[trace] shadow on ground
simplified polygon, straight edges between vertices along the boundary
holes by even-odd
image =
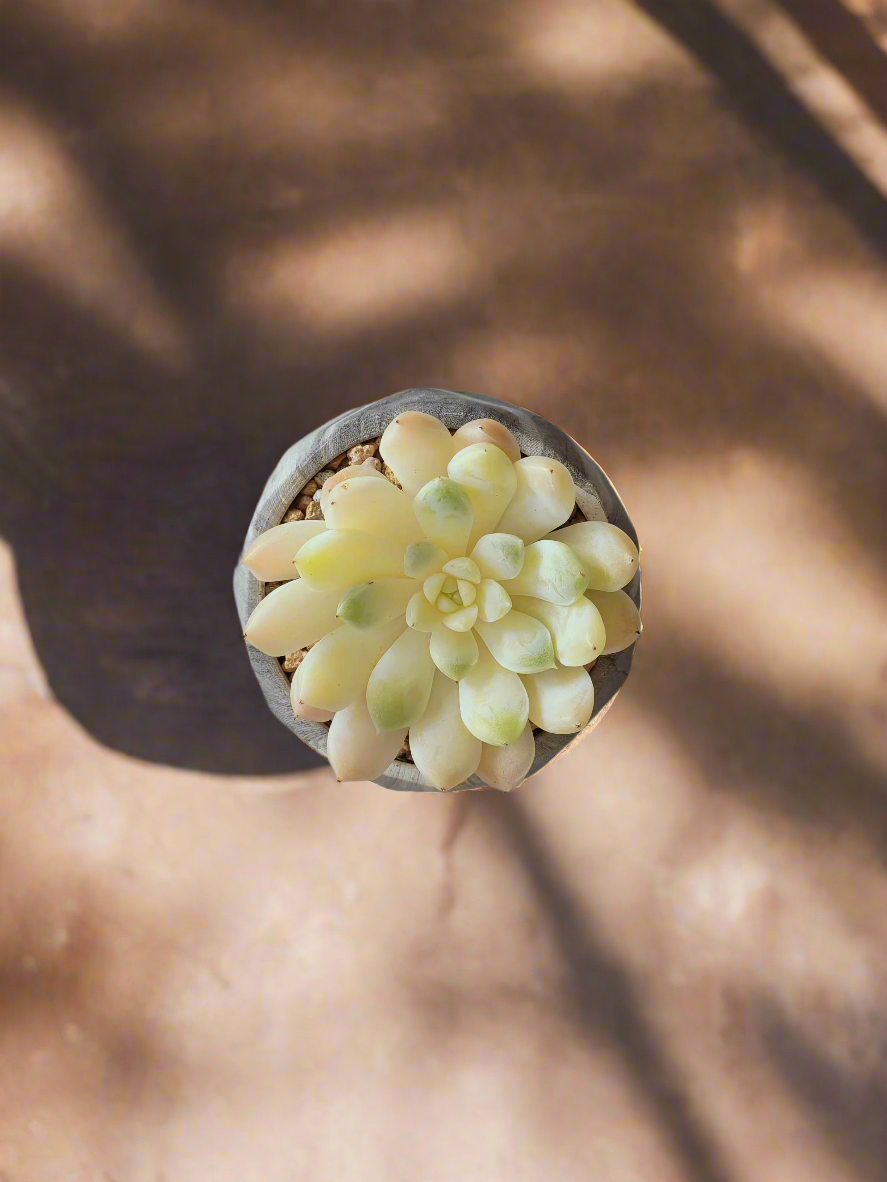
[[[882,237],[885,202],[817,128],[753,48],[712,6],[644,6],[676,41],[616,4],[600,6],[604,46],[588,67],[562,46],[558,12],[533,5],[365,5],[346,26],[326,7],[182,4],[81,7],[59,3],[0,13],[3,120],[13,148],[4,200],[12,211],[0,243],[4,293],[0,377],[4,430],[2,528],[14,545],[27,615],[41,660],[59,700],[103,743],[145,759],[226,773],[290,771],[314,761],[266,713],[242,652],[228,584],[240,542],[265,476],[288,443],[343,408],[418,382],[478,389],[491,355],[529,340],[541,409],[595,444],[608,467],[645,455],[748,444],[806,459],[867,542],[887,554],[884,412],[842,375],[826,372],[738,305],[731,260],[737,220],[787,186],[802,203],[806,184],[829,190],[870,237]],[[835,250],[815,204],[796,232],[824,267]],[[615,53],[627,28],[640,42],[641,68],[606,57],[608,34]],[[790,180],[761,134],[787,151],[809,180]],[[757,133],[746,132],[730,111],[750,116]],[[690,68],[681,41],[706,69]],[[508,384],[487,391],[508,399]]]

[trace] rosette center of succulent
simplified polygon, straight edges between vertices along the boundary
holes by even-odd
[[[438,789],[451,789],[477,773],[492,786],[511,789],[525,777],[535,754],[533,726],[558,734],[577,733],[591,718],[595,694],[587,667],[603,654],[631,645],[641,630],[636,607],[623,590],[638,566],[638,550],[626,533],[605,521],[571,520],[577,495],[569,469],[546,456],[522,456],[513,434],[493,420],[475,420],[452,433],[440,420],[418,411],[398,414],[382,434],[379,449],[391,479],[373,466],[355,465],[327,479],[318,497],[324,520],[287,522],[259,536],[242,559],[258,578],[286,582],[261,600],[246,626],[246,640],[271,656],[309,648],[292,681],[292,705],[297,716],[330,721],[327,754],[339,779],[373,779],[395,759],[407,735],[413,760],[424,777]]]

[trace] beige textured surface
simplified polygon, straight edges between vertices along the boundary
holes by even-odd
[[[0,413],[0,528],[6,538],[0,577],[0,1179],[19,1182],[882,1182],[887,1078],[887,520],[887,269],[881,247],[884,201],[841,162],[703,0],[658,2],[515,0],[286,5],[242,0],[39,0],[0,6]],[[627,689],[590,740],[513,798],[486,792],[452,799],[333,784],[325,771],[278,777],[197,773],[288,768],[289,747],[269,728],[232,627],[228,574],[263,478],[287,441],[348,406],[420,381],[511,398],[559,422],[607,467],[644,541],[646,630]]]

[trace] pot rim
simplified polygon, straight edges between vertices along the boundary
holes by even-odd
[[[396,414],[418,409],[438,417],[452,430],[478,417],[493,418],[513,432],[524,455],[545,455],[565,463],[577,487],[577,503],[587,517],[605,519],[623,529],[637,545],[637,534],[618,492],[601,467],[566,431],[532,411],[482,394],[436,388],[412,388],[345,412],[302,438],[285,452],[268,479],[250,523],[234,576],[234,592],[241,626],[264,595],[264,583],[242,565],[242,556],[257,536],[280,522],[304,485],[335,458],[354,446],[379,437]],[[630,674],[635,644],[620,653],[600,657],[590,671],[595,690],[594,711],[587,725],[574,735],[556,735],[543,731],[536,734],[536,756],[525,779],[529,779],[588,735],[608,710]],[[328,729],[322,724],[295,718],[290,705],[290,683],[277,660],[246,644],[248,656],[268,704],[279,721],[325,759]],[[423,778],[416,765],[396,760],[374,782],[386,788],[404,791],[440,791]],[[625,589],[637,605],[641,605],[641,569]],[[487,787],[476,774],[451,791],[473,790]]]

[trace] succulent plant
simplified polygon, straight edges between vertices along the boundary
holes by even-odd
[[[504,425],[491,419],[474,419],[452,433],[438,418],[411,409],[397,414],[386,426],[378,449],[394,482],[370,464],[352,465],[328,476],[318,494],[323,520],[293,520],[261,532],[245,552],[242,563],[260,580],[283,583],[259,601],[244,627],[247,643],[274,657],[312,646],[291,679],[291,703],[295,716],[330,723],[326,753],[339,780],[374,779],[397,757],[408,735],[412,759],[425,778],[438,789],[450,790],[477,773],[488,785],[509,791],[524,779],[535,756],[534,726],[557,735],[577,734],[591,719],[595,692],[586,666],[633,643],[640,631],[639,610],[621,588],[630,582],[638,565],[638,550],[629,535],[607,521],[570,521],[577,495],[569,470],[555,458],[521,455],[517,440]]]

